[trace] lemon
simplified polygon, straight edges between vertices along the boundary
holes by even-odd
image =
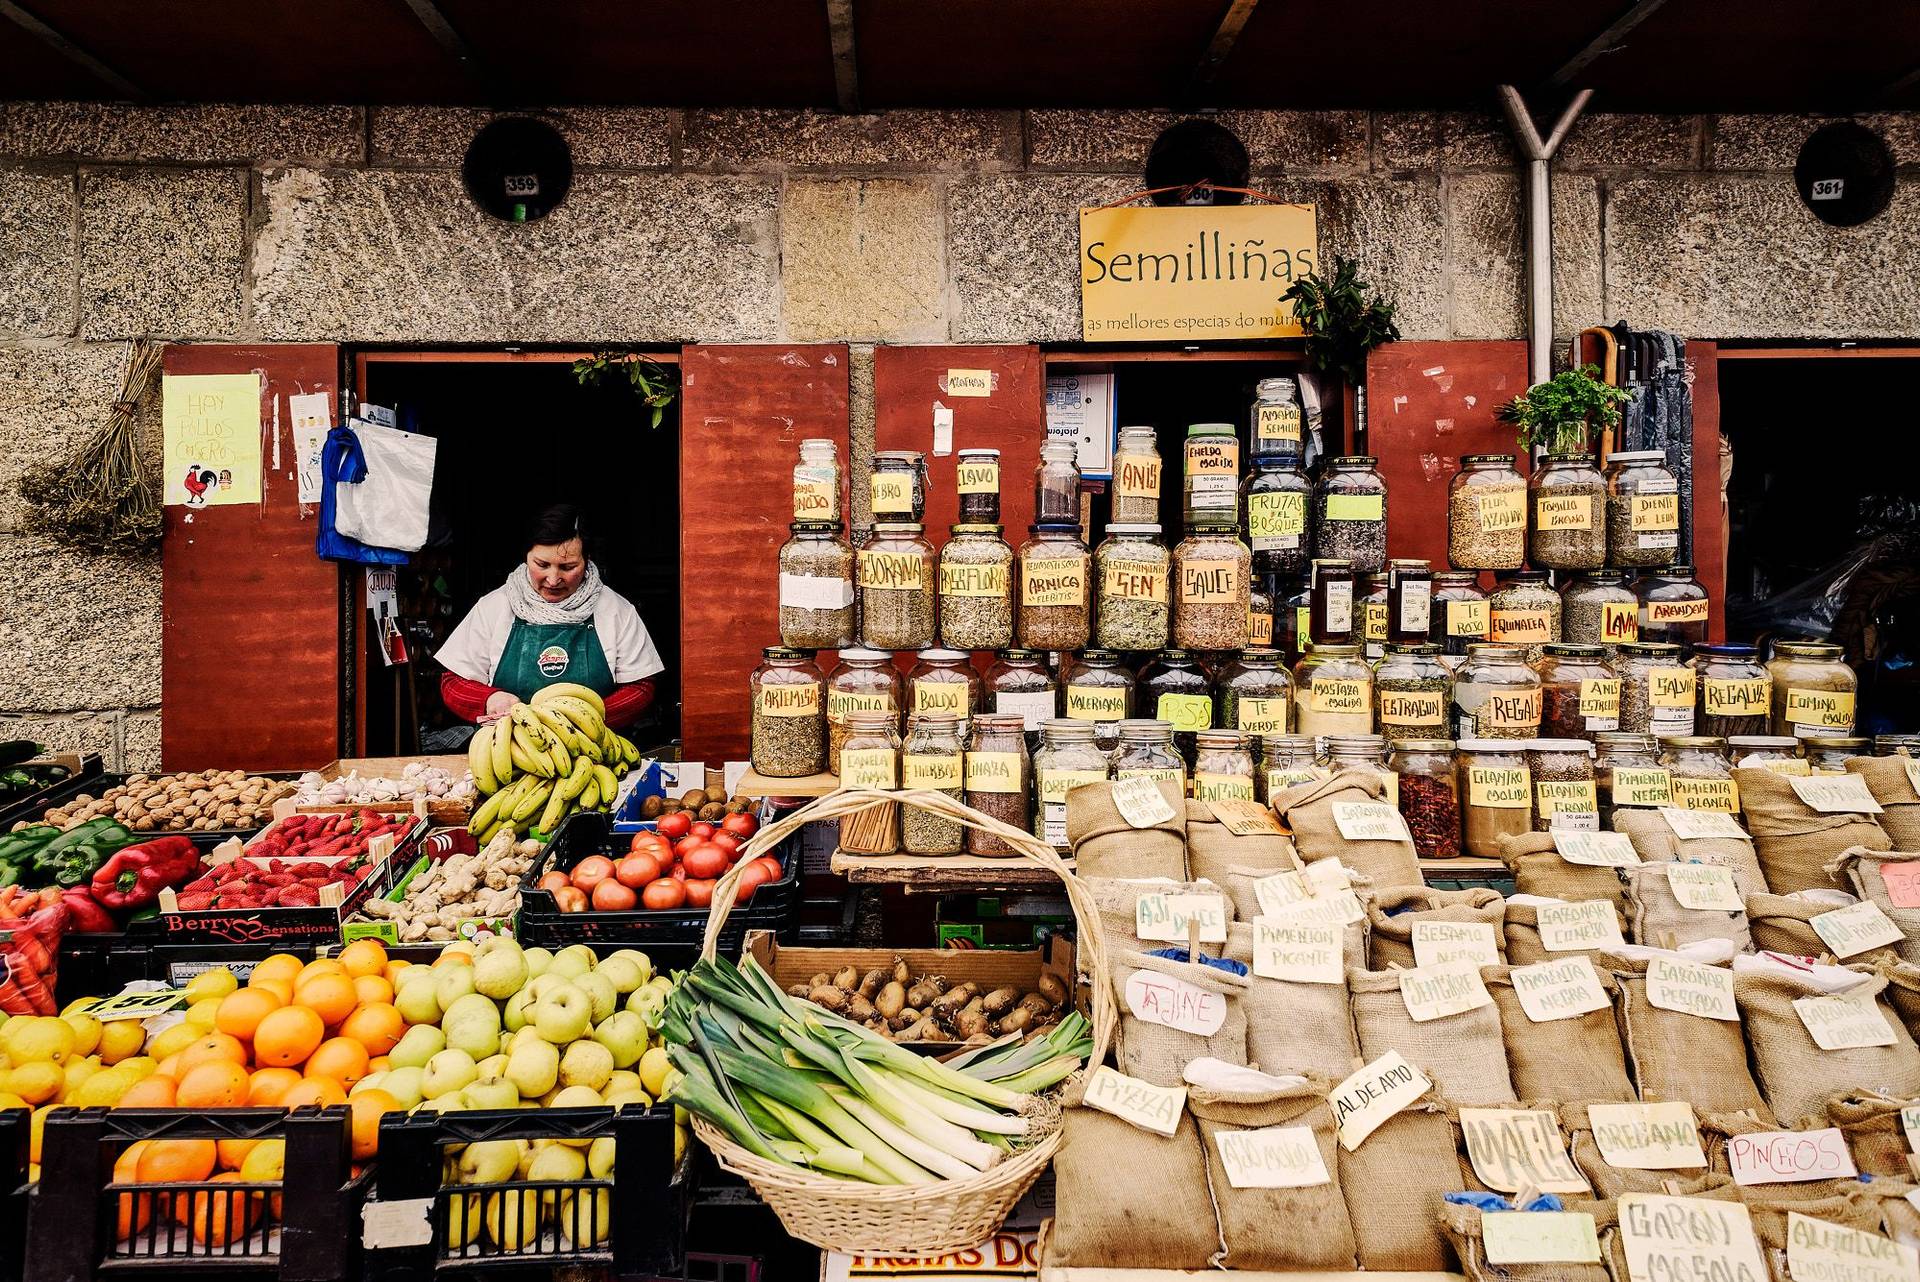
[[[207,997],[192,1003],[185,1013],[185,1022],[204,1031],[212,1031],[215,1026],[215,1015],[221,1001],[220,997]]]
[[[117,1104],[126,1091],[139,1080],[138,1072],[122,1066],[101,1069],[92,1074],[76,1089],[71,1089],[64,1103],[76,1107],[110,1107]]]
[[[65,1075],[62,1066],[44,1061],[20,1065],[10,1070],[0,1082],[0,1089],[19,1096],[36,1107],[52,1102],[65,1086]]]
[[[37,1062],[62,1064],[74,1051],[79,1038],[73,1027],[59,1017],[35,1017],[30,1019],[13,1021],[22,1025],[9,1040],[7,1048],[8,1054],[17,1066]]]
[[[138,1020],[129,1019],[106,1022],[103,1028],[97,1049],[103,1063],[110,1066],[124,1061],[137,1055],[145,1041],[145,1031]]]
[[[222,997],[237,990],[239,983],[237,978],[229,968],[220,967],[205,971],[194,977],[182,991],[189,1002],[194,1003],[210,998]]]
[[[204,1035],[205,1030],[183,1020],[158,1034],[148,1044],[147,1053],[157,1061],[162,1060],[183,1050]]]
[[[69,1102],[69,1097],[84,1083],[104,1069],[96,1057],[71,1058],[62,1066],[64,1079],[60,1102]]]
[[[280,1139],[266,1139],[258,1142],[248,1151],[239,1168],[243,1180],[247,1182],[271,1183],[281,1181],[284,1175],[285,1141]]]
[[[28,1102],[18,1095],[10,1092],[0,1092],[0,1112],[12,1109],[29,1107]]]
[[[85,1011],[104,999],[97,996],[84,996],[71,1001],[59,1012],[63,1017]]]
[[[81,1056],[91,1055],[99,1045],[103,1032],[104,1026],[100,1020],[84,1013],[77,1013],[60,1016],[75,1031],[75,1045],[72,1053]]]

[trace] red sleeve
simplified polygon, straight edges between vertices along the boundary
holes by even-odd
[[[654,685],[650,678],[616,686],[612,693],[604,697],[606,708],[606,722],[617,729],[631,724],[651,705],[654,695]]]
[[[477,722],[486,712],[486,702],[496,689],[480,682],[467,679],[451,671],[443,671],[440,680],[440,691],[443,703],[454,715],[468,722]]]

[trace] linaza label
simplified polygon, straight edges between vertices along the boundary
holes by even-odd
[[[1019,753],[991,751],[969,751],[966,755],[965,786],[968,791],[992,793],[1018,793],[1023,791],[1021,761]]]
[[[957,492],[962,494],[975,493],[997,494],[999,490],[999,463],[994,460],[968,460],[957,463]]]
[[[1587,530],[1593,528],[1594,497],[1586,494],[1559,495],[1536,491],[1534,497],[1536,529],[1549,531],[1558,530]]]
[[[1159,499],[1162,461],[1156,456],[1122,455],[1115,460],[1115,495],[1124,497]]]
[[[1490,639],[1495,643],[1545,643],[1552,640],[1550,612],[1543,609],[1495,609],[1491,611]]]
[[[1248,531],[1252,547],[1255,551],[1288,550],[1300,547],[1306,528],[1306,495],[1298,492],[1251,493],[1248,497]]]
[[[1162,603],[1168,601],[1167,569],[1165,565],[1105,558],[1102,562],[1101,595],[1103,599],[1141,600]]]
[[[1231,560],[1187,560],[1179,568],[1181,602],[1191,604],[1211,604],[1232,603],[1238,599],[1241,591],[1240,570],[1236,562]]]
[[[970,683],[964,680],[946,681],[935,681],[922,678],[913,682],[914,712],[919,715],[934,714],[950,715],[964,720],[971,715],[970,696]]]
[[[930,587],[927,560],[920,553],[861,550],[858,557],[858,577],[860,588],[870,590],[925,590]]]
[[[1701,684],[1704,710],[1709,715],[1741,716],[1766,714],[1770,705],[1770,679],[1766,677],[1723,679],[1707,677]]]
[[[1257,444],[1281,444],[1298,445],[1302,439],[1301,409],[1295,403],[1259,404],[1255,409],[1254,436]]]
[[[1084,603],[1087,590],[1085,560],[1078,558],[1056,558],[1052,559],[1030,559],[1023,562],[1022,589],[1022,606],[1076,606]]]
[[[1483,726],[1509,729],[1537,727],[1541,719],[1542,692],[1538,687],[1529,689],[1490,691],[1479,715],[1479,721]]]
[[[1069,685],[1066,694],[1066,715],[1072,719],[1099,722],[1119,721],[1127,716],[1127,691],[1123,688],[1115,688],[1078,685]]]
[[[1310,689],[1310,706],[1312,711],[1327,713],[1366,713],[1370,711],[1370,681],[1358,678],[1324,678],[1316,675],[1312,679]]]
[[[1444,698],[1442,691],[1397,691],[1382,688],[1379,693],[1379,719],[1383,725],[1414,727],[1443,725],[1445,720]]]
[[[956,563],[943,559],[940,566],[940,594],[944,597],[1006,598],[1009,594],[1009,567],[1004,564],[976,564]]]
[[[818,682],[762,684],[759,690],[759,714],[768,717],[785,717],[818,716],[821,710],[821,688]]]
[[[1445,611],[1447,635],[1451,637],[1483,638],[1488,635],[1490,624],[1490,612],[1488,602],[1484,600],[1447,601]]]

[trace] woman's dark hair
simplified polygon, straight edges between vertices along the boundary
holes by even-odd
[[[590,559],[593,548],[593,540],[581,509],[573,504],[559,504],[547,508],[537,515],[530,531],[527,547],[562,544],[576,538],[582,541],[583,555]]]

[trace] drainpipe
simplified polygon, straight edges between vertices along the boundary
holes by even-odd
[[[1526,254],[1529,280],[1529,357],[1532,382],[1538,383],[1551,377],[1553,325],[1552,294],[1553,268],[1549,164],[1593,93],[1582,89],[1566,107],[1548,138],[1543,142],[1520,93],[1511,85],[1500,85],[1498,92],[1511,128],[1527,166],[1528,229]]]

